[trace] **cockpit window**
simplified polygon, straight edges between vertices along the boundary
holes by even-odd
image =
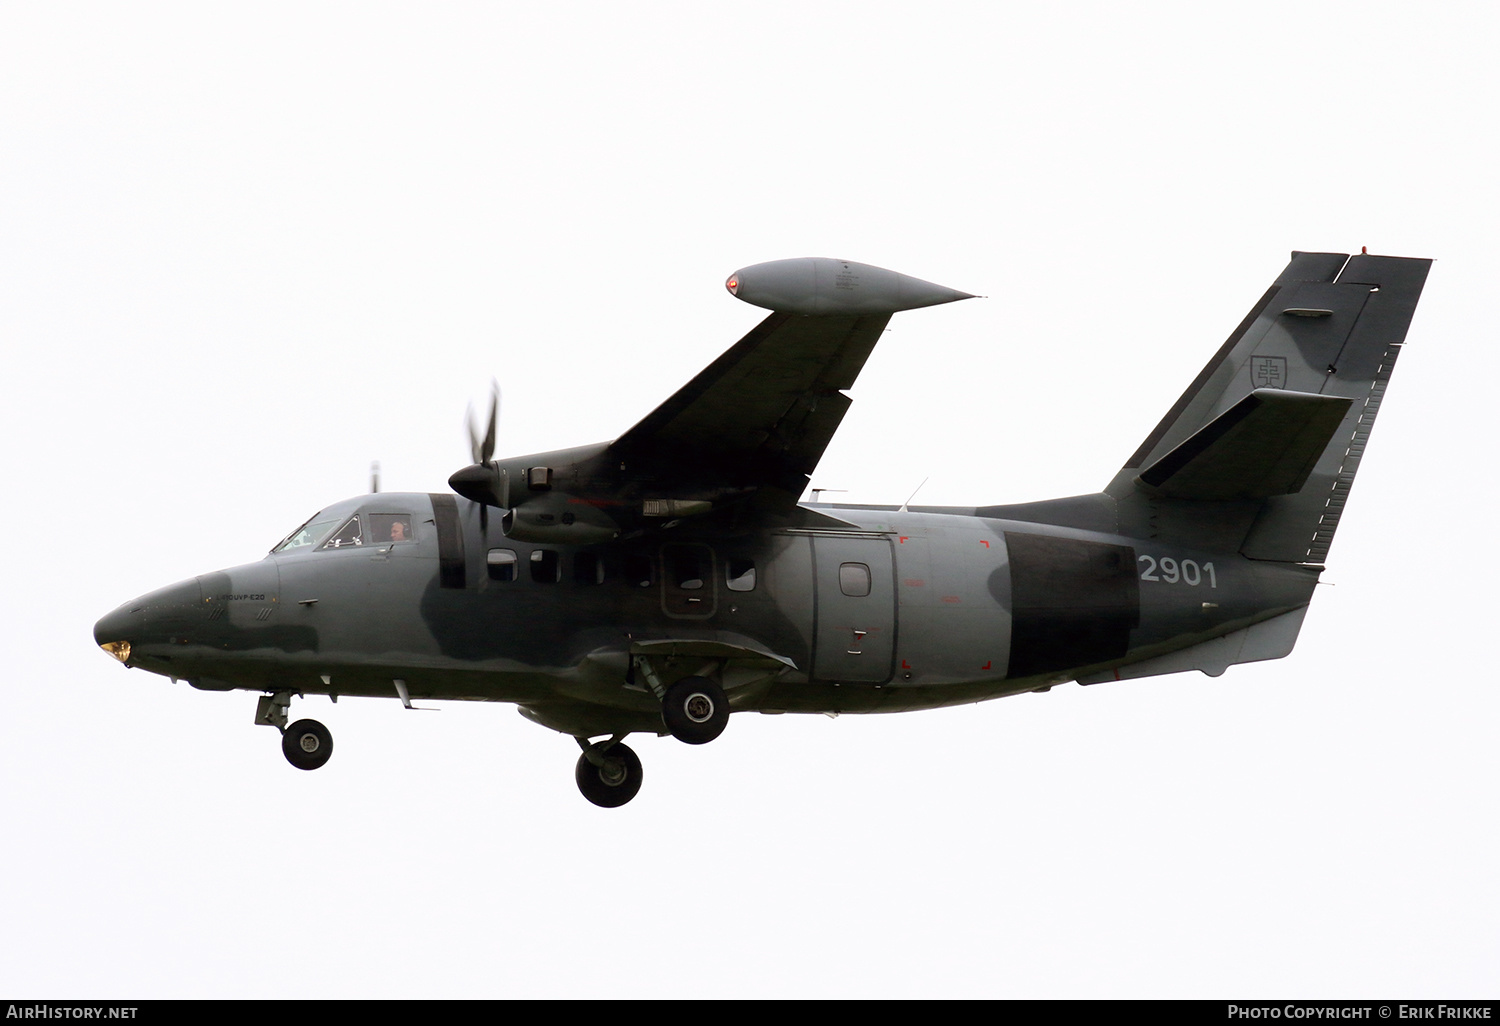
[[[271,549],[272,554],[285,554],[371,545],[384,546],[394,543],[414,542],[416,537],[411,513],[364,513],[351,515],[347,513],[330,517],[326,511],[315,516]]]
[[[325,549],[359,546],[364,545],[364,540],[361,530],[360,519],[357,515],[352,517],[327,541],[321,547]]]
[[[310,549],[318,543],[339,523],[339,519],[330,519],[318,520],[316,516],[300,527],[271,550],[273,554],[278,554]]]
[[[414,539],[410,514],[387,514],[375,513],[368,515],[371,532],[370,540],[374,543],[379,544],[410,541]]]

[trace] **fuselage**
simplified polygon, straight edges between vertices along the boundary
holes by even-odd
[[[586,546],[517,543],[474,503],[448,495],[378,493],[336,503],[258,562],[199,576],[126,603],[95,626],[99,643],[129,642],[128,664],[203,688],[392,697],[399,679],[412,697],[513,702],[541,722],[574,732],[659,729],[660,703],[633,673],[633,656],[714,663],[735,708],[777,712],[891,712],[945,706],[1035,690],[1201,644],[1307,605],[1319,568],[1193,550],[1095,530],[949,511],[814,506],[816,526],[734,531],[683,522],[639,537]]]

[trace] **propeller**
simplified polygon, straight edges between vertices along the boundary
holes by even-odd
[[[509,488],[508,475],[493,462],[496,440],[500,398],[498,382],[492,381],[492,401],[487,425],[482,436],[474,420],[472,403],[465,416],[473,464],[450,476],[449,483],[455,492],[480,504],[481,530],[487,532],[488,506],[508,508]]]
[[[492,404],[485,436],[481,440],[473,420],[472,403],[467,412],[466,419],[469,435],[473,464],[488,464],[493,456],[496,440],[500,395],[498,382],[492,380]]]

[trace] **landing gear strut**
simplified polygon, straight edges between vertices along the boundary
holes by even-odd
[[[578,788],[585,798],[597,806],[608,808],[623,806],[636,796],[642,783],[643,771],[640,760],[632,750],[620,741],[626,735],[620,734],[607,741],[590,744],[586,738],[576,738],[583,752],[576,765],[575,778]]]
[[[331,756],[333,748],[331,733],[322,723],[312,719],[301,719],[287,727],[287,713],[293,693],[287,690],[258,698],[255,724],[274,726],[282,733],[282,752],[292,766],[304,770],[314,770],[326,764]]]

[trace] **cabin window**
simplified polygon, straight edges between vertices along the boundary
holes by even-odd
[[[730,591],[741,592],[746,592],[754,590],[756,583],[756,568],[753,561],[744,559],[731,559],[727,561],[726,574],[726,586]]]
[[[671,616],[684,616],[698,618],[712,616],[715,611],[716,598],[713,587],[714,581],[715,555],[708,546],[698,543],[683,543],[663,546],[661,563],[665,586],[663,590],[664,612]]]
[[[354,515],[323,545],[323,549],[361,546],[364,542],[359,517]]]
[[[575,556],[573,567],[574,572],[573,579],[576,584],[585,585],[593,585],[602,584],[605,579],[605,568],[603,560],[597,553],[581,552]]]
[[[668,561],[672,575],[673,582],[678,589],[693,591],[704,589],[705,584],[706,568],[700,555],[694,550],[675,547]]]
[[[490,549],[487,555],[487,565],[488,575],[491,580],[506,582],[515,580],[517,576],[518,557],[514,550],[503,548]]]
[[[843,594],[852,597],[864,597],[869,595],[871,591],[871,573],[868,564],[849,562],[840,564],[839,571],[839,585]]]
[[[629,585],[642,588],[649,588],[653,582],[652,564],[650,558],[644,555],[631,555],[624,558],[623,567],[625,578]]]
[[[530,555],[531,577],[534,582],[543,583],[557,583],[560,579],[560,571],[561,561],[557,551],[549,549],[534,549]]]

